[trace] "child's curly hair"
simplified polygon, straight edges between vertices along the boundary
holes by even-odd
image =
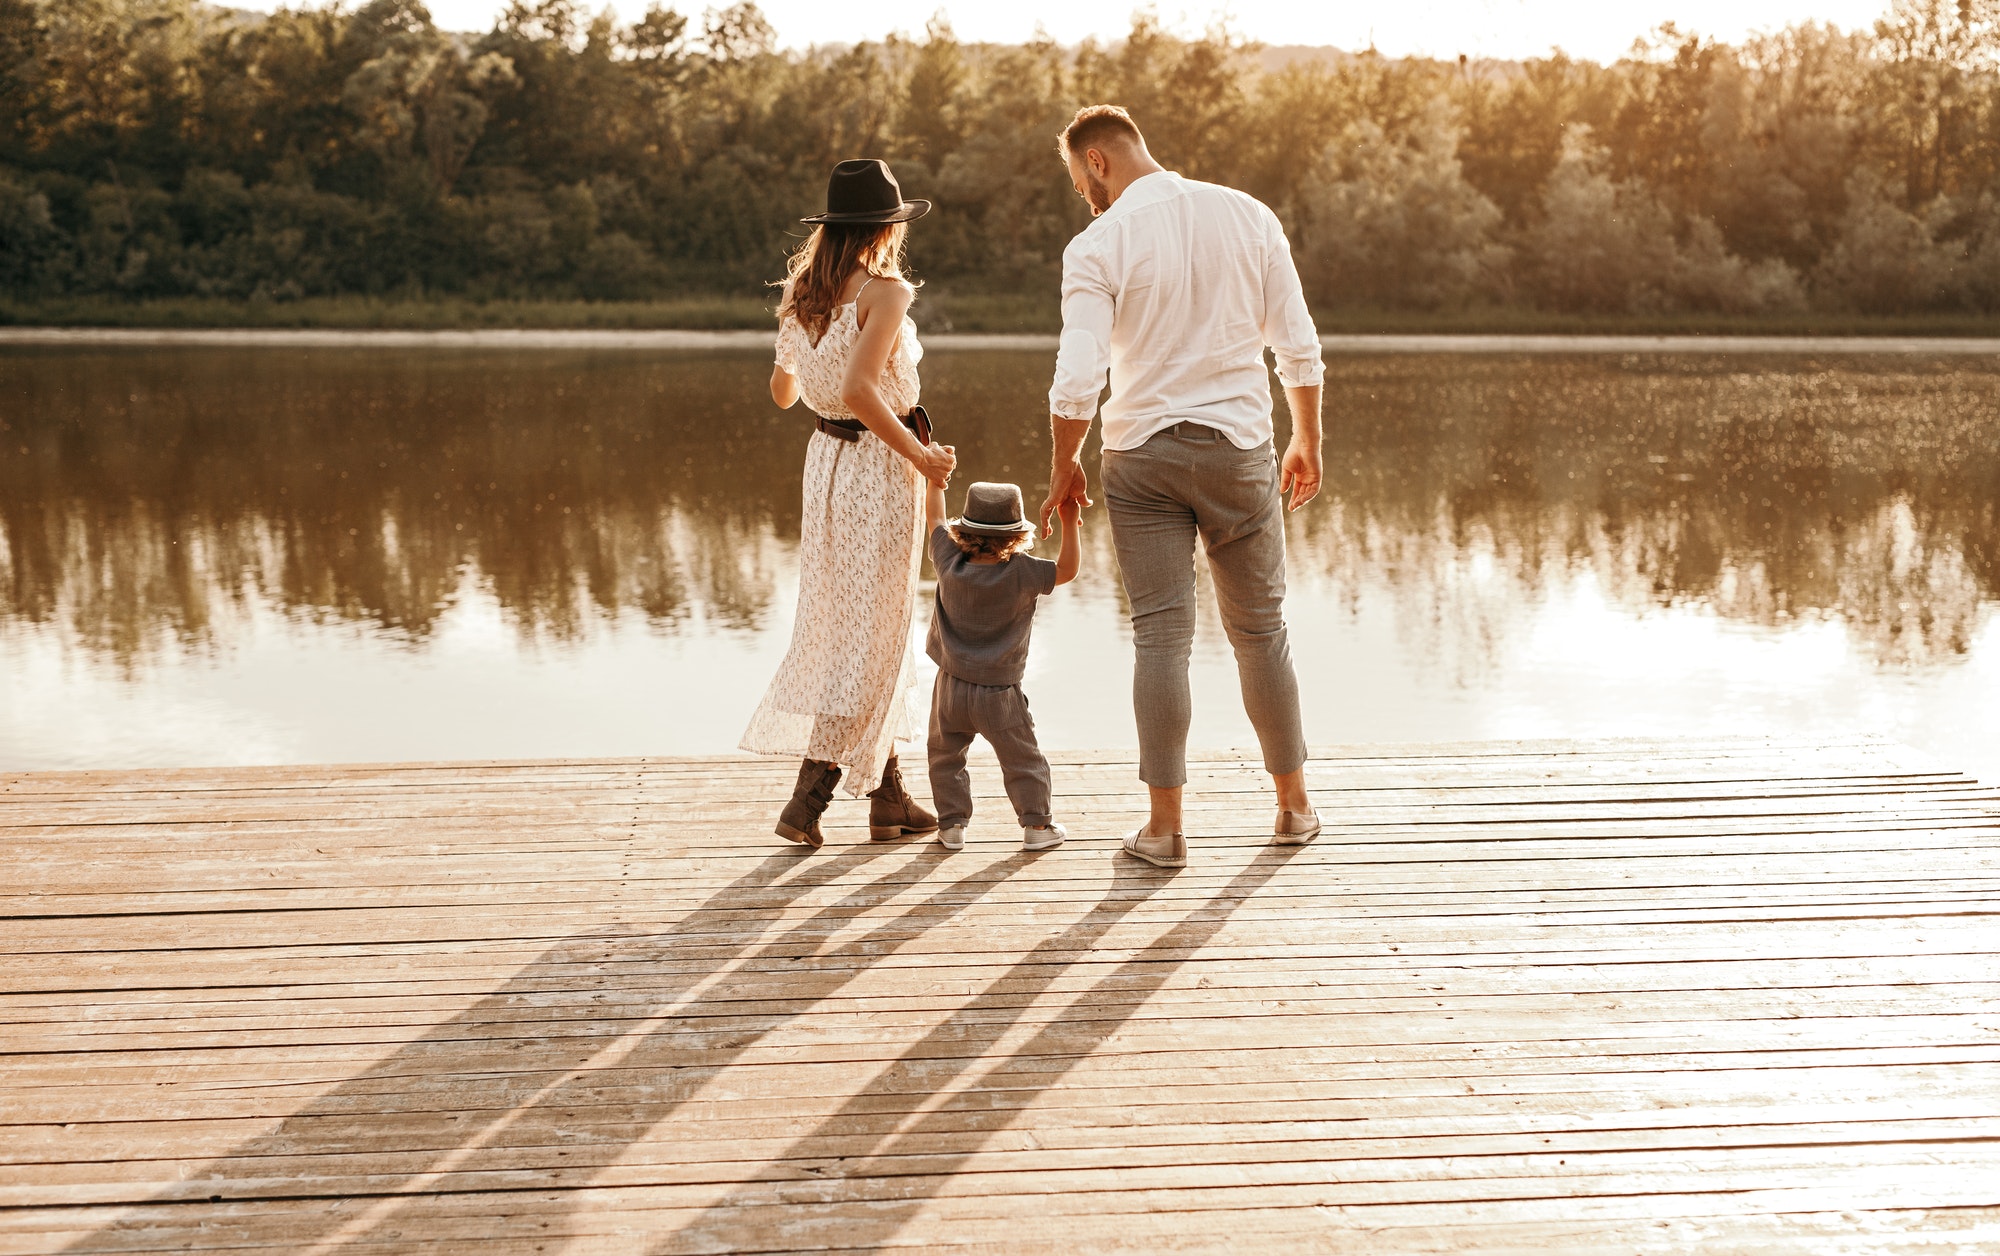
[[[1033,538],[1033,533],[1025,531],[1003,534],[986,534],[965,532],[956,526],[949,526],[947,530],[951,538],[963,553],[974,559],[995,559],[1003,561],[1026,546]]]

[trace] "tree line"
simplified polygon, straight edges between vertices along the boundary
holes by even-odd
[[[663,631],[758,632],[788,623],[782,585],[798,531],[806,420],[762,399],[756,361],[609,353],[560,367],[471,350],[446,354],[128,354],[109,371],[101,354],[41,354],[9,364],[0,435],[0,640],[14,622],[57,625],[61,641],[137,669],[165,650],[226,644],[259,604],[311,621],[363,623],[417,641],[432,635],[470,586],[485,586],[526,638],[574,638],[604,616],[635,614]],[[1339,417],[1326,427],[1327,499],[1289,522],[1290,562],[1358,600],[1392,590],[1399,641],[1457,675],[1488,666],[1509,631],[1494,608],[1536,598],[1585,571],[1614,606],[1711,606],[1725,621],[1781,627],[1819,620],[1844,624],[1865,657],[1894,666],[1942,662],[1972,651],[2000,593],[1999,366],[1979,362],[1942,372],[1931,362],[1887,354],[1750,374],[1730,360],[1474,355],[1452,360],[1341,354],[1327,364]],[[947,417],[963,463],[1038,484],[1048,456],[1046,430],[1031,420],[1047,390],[1046,362],[1023,355],[941,354],[926,363],[925,393]],[[1118,576],[1106,529],[1092,528],[1081,588],[1106,617],[1115,614]]]
[[[888,157],[909,193],[938,202],[910,246],[919,276],[955,292],[1051,291],[1064,243],[1088,220],[1054,156],[1053,137],[1078,104],[1110,100],[1128,106],[1169,168],[1251,191],[1282,215],[1316,308],[1423,311],[1499,306],[1582,313],[2000,311],[2000,0],[1900,0],[1867,32],[1807,23],[1731,45],[1665,26],[1610,66],[1554,55],[1513,63],[1262,49],[1223,30],[1187,37],[1142,14],[1120,41],[966,45],[939,19],[923,33],[834,48],[779,51],[768,21],[748,2],[691,16],[657,6],[629,25],[570,0],[515,0],[484,35],[440,31],[418,0],[381,0],[252,14],[180,0],[0,0],[0,291],[20,300],[62,296],[285,298],[345,294],[616,299],[747,289],[776,275],[834,160],[861,154]]]

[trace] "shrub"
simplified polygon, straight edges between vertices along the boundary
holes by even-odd
[[[1958,251],[1936,241],[1925,217],[1907,212],[1890,201],[1875,178],[1860,174],[1849,180],[1847,209],[1840,219],[1837,237],[1813,273],[1813,287],[1819,302],[1831,308],[1867,313],[1886,313],[1947,308],[1956,305]]]
[[[1460,133],[1434,110],[1410,136],[1393,139],[1373,119],[1351,125],[1340,142],[1328,147],[1302,183],[1295,216],[1300,222],[1302,275],[1313,295],[1330,306],[1436,309],[1496,293],[1509,253],[1494,239],[1501,212],[1463,178],[1456,152]]]
[[[1782,260],[1771,258],[1752,263],[1729,252],[1715,223],[1703,217],[1678,221],[1645,184],[1633,179],[1615,181],[1607,172],[1606,156],[1581,129],[1566,138],[1563,155],[1543,189],[1541,215],[1522,235],[1522,281],[1531,298],[1546,308],[1579,313],[1635,313],[1682,310],[1745,313],[1797,310],[1805,304],[1799,278]]]
[[[52,219],[48,195],[0,170],[0,290],[17,295],[42,295],[61,290],[72,262],[70,246]]]

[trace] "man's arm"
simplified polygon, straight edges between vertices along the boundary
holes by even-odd
[[[1281,463],[1281,495],[1290,494],[1289,508],[1295,512],[1309,502],[1319,492],[1323,471],[1321,417],[1322,385],[1314,384],[1306,386],[1288,386],[1284,389],[1292,420],[1292,435]]]
[[[1102,263],[1078,237],[1065,251],[1062,287],[1063,327],[1050,399],[1053,456],[1049,494],[1039,514],[1044,536],[1052,534],[1051,518],[1062,501],[1071,500],[1089,506],[1087,479],[1080,461],[1081,449],[1097,410],[1109,367],[1114,305],[1112,286]]]
[[[1089,420],[1077,420],[1051,415],[1051,429],[1053,450],[1049,494],[1042,507],[1040,515],[1044,537],[1052,534],[1051,517],[1066,502],[1086,507],[1092,504],[1088,494],[1087,474],[1081,464],[1081,450],[1091,426]]]
[[[1296,512],[1318,493],[1323,475],[1321,419],[1324,368],[1320,341],[1306,304],[1288,241],[1276,216],[1267,210],[1267,259],[1265,279],[1265,321],[1262,329],[1264,341],[1273,349],[1278,377],[1284,388],[1292,419],[1292,435],[1281,461],[1281,494],[1290,493],[1289,507]]]

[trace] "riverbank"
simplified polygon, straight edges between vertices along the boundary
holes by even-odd
[[[554,329],[394,330],[281,328],[118,328],[0,327],[0,347],[254,347],[302,349],[631,350],[655,352],[697,352],[768,351],[772,337],[768,330],[658,330]],[[2000,337],[1916,336],[1371,334],[1322,334],[1322,345],[1329,354],[1451,353],[1514,354],[1856,354],[2000,355]],[[924,336],[928,352],[1004,351],[1054,353],[1058,337],[1049,334],[941,332]]]
[[[0,299],[0,327],[43,328],[482,332],[487,331],[762,331],[772,326],[772,295],[754,292],[718,295],[696,294],[649,301],[610,302],[329,297],[280,302],[189,298],[135,301],[77,298],[31,301]],[[1514,309],[1487,309],[1432,313],[1321,312],[1317,323],[1328,336],[1596,336],[2000,338],[2000,316],[1969,314],[1880,316],[1816,313],[1758,317],[1710,314],[1587,316]],[[1054,335],[1061,316],[1053,294],[967,294],[932,288],[922,294],[913,312],[926,338],[942,334]]]

